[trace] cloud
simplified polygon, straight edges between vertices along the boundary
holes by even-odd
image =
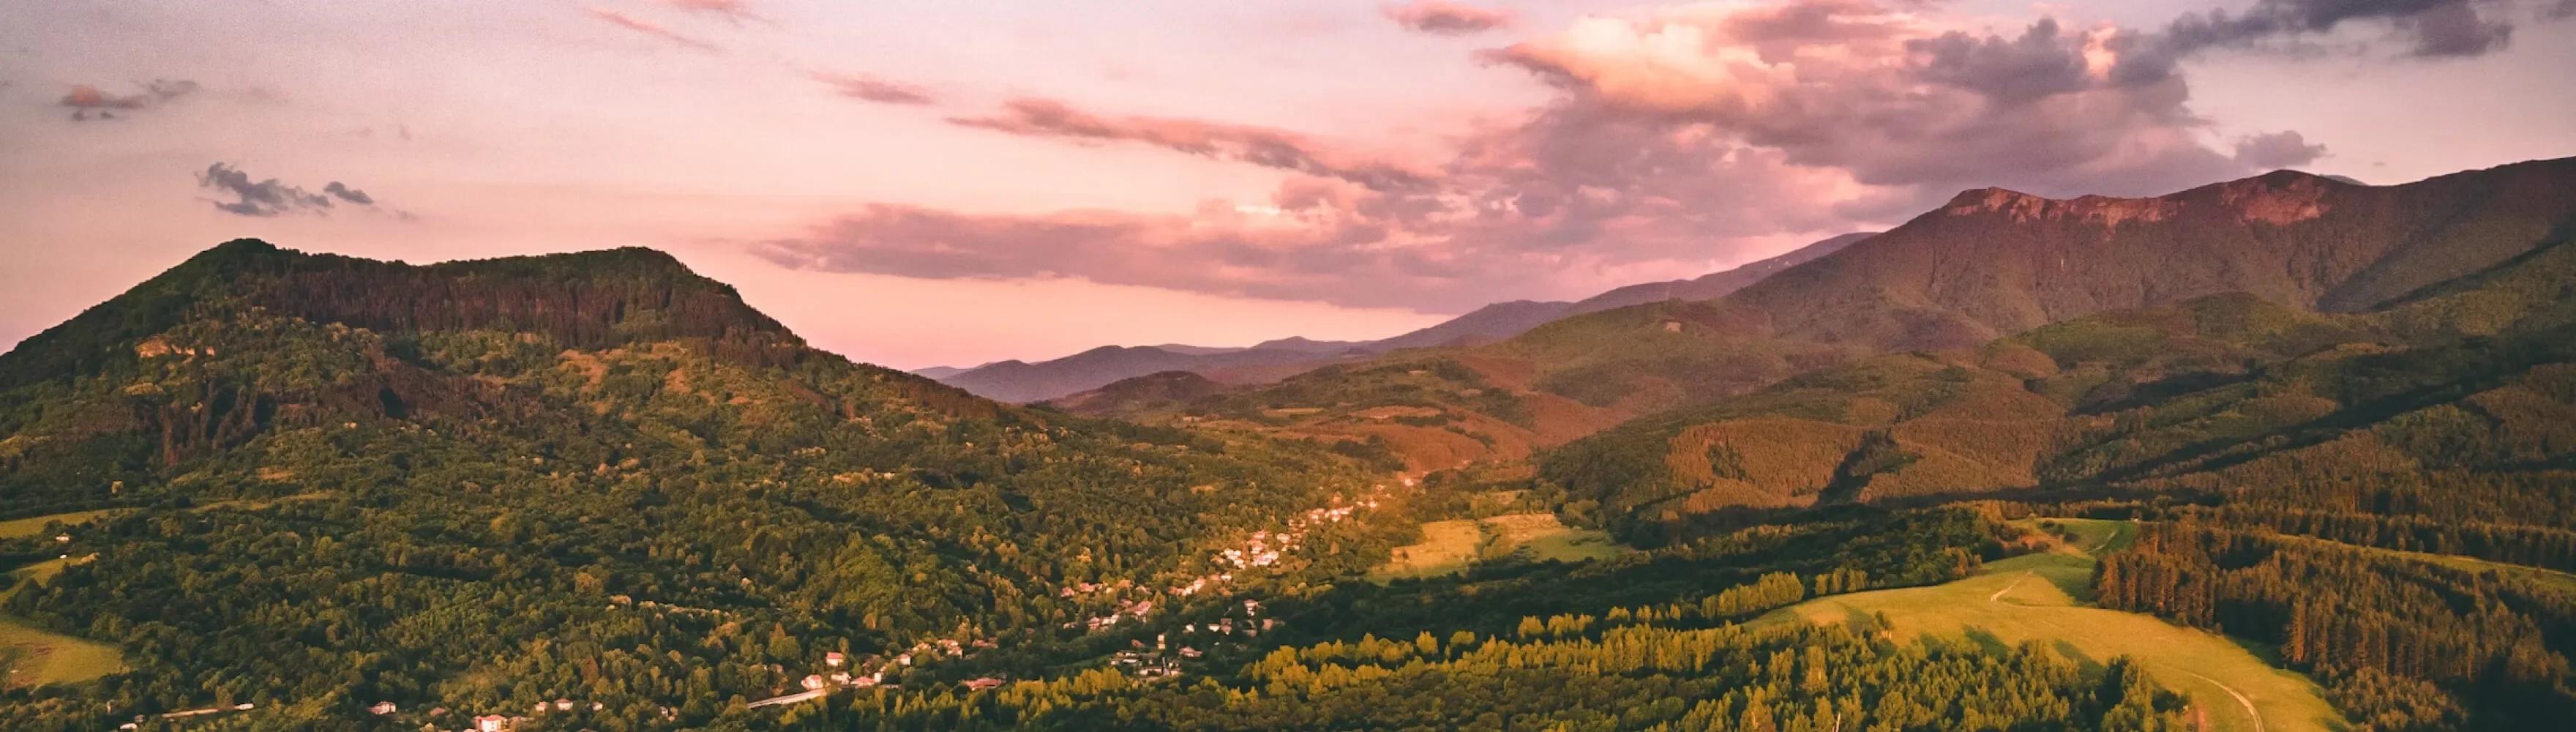
[[[719,16],[737,23],[744,21],[765,21],[766,19],[751,10],[749,0],[660,0],[663,4],[682,10]]]
[[[211,202],[216,209],[238,215],[257,217],[270,217],[292,214],[327,215],[334,207],[334,200],[372,210],[377,208],[376,200],[367,194],[337,181],[329,182],[319,195],[273,178],[254,181],[250,175],[226,163],[219,162],[210,165],[196,176],[199,187],[219,193],[223,198]],[[388,212],[406,219],[411,218],[407,213]]]
[[[2473,57],[2504,48],[2510,41],[2514,26],[2506,21],[2484,19],[2476,9],[2464,3],[2455,3],[2438,7],[2398,20],[2397,27],[2415,38],[2414,55],[2422,57]]]
[[[1437,249],[1390,246],[1390,232],[1357,220],[1276,224],[1258,207],[1210,206],[1189,215],[1162,215],[1115,212],[1068,212],[1040,215],[984,215],[896,205],[874,205],[815,228],[805,236],[766,242],[754,251],[780,265],[798,269],[877,273],[933,279],[982,279],[1067,278],[1242,297],[1413,307],[1468,308],[1492,298],[1493,286],[1516,291],[1542,286],[1550,272],[1542,267],[1467,272]]]
[[[2045,16],[1998,30],[1970,30],[1926,16],[1930,4],[1905,0],[1794,0],[1764,5],[1706,3],[1583,20],[1482,54],[1492,64],[1525,72],[1555,91],[1548,101],[1519,115],[1485,121],[1453,139],[1445,159],[1397,164],[1293,132],[1203,119],[1106,115],[1042,97],[1013,100],[993,115],[952,118],[959,125],[1079,144],[1133,144],[1287,171],[1268,201],[1213,201],[1187,213],[1068,212],[1010,216],[880,204],[819,223],[803,234],[759,243],[758,252],[784,267],[933,278],[1071,278],[1217,294],[1454,312],[1508,297],[1579,297],[1590,286],[1709,271],[1793,243],[1894,224],[1971,188],[2002,186],[2044,195],[2153,195],[2315,161],[2327,151],[2293,131],[2222,140],[2196,111],[2168,29],[2076,28]],[[2441,34],[2420,29],[2398,29],[2410,45]],[[2433,23],[2441,17],[2420,12],[2381,16]],[[2284,0],[2261,0],[2256,12],[2279,13]]]
[[[931,105],[937,102],[936,97],[928,90],[918,86],[863,76],[822,72],[815,72],[811,77],[831,86],[842,96],[871,102],[901,105]]]
[[[1413,0],[1400,5],[1390,4],[1382,8],[1382,14],[1405,28],[1420,32],[1450,35],[1472,34],[1508,27],[1516,22],[1516,16],[1511,11],[1486,8],[1441,0]]]
[[[2178,77],[2135,82],[2111,75],[2121,30],[2105,28],[2076,32],[2044,17],[2008,34],[1940,30],[1903,9],[1857,0],[1811,0],[1782,6],[1726,11],[1703,9],[1637,18],[1588,18],[1559,34],[1517,44],[1490,54],[1495,61],[1527,70],[1569,93],[1564,103],[1676,125],[1702,124],[1754,148],[1778,151],[1793,165],[1838,169],[1900,201],[1928,206],[1958,189],[2002,184],[2042,193],[2150,194],[2244,172],[2229,157],[2199,142],[2205,122],[2187,108],[2188,90]]]
[[[1419,188],[1427,185],[1426,174],[1406,167],[1334,149],[1295,133],[1259,127],[1189,119],[1135,116],[1111,117],[1078,109],[1056,99],[1021,98],[1008,101],[998,115],[949,118],[953,124],[1023,136],[1091,143],[1132,142],[1198,155],[1347,180],[1380,190]]]
[[[1370,185],[1372,178],[1299,172],[1288,175],[1265,201],[1212,201],[1186,214],[1155,214],[1085,211],[1030,215],[981,214],[892,205],[867,206],[796,236],[762,242],[756,251],[784,267],[943,279],[1061,277],[1234,296],[1457,312],[1495,300],[1499,293],[1530,293],[1564,287],[1569,276],[1652,262],[1684,262],[1675,271],[1704,271],[1723,241],[1836,228],[1840,217],[1814,202],[1836,200],[1847,180],[1837,172],[1791,167],[1776,153],[1748,149],[1709,135],[1582,108],[1547,111],[1521,123],[1483,130],[1464,139],[1457,156],[1442,166],[1413,174],[1414,186]],[[1176,134],[1146,138],[1176,151],[1204,154],[1225,144]],[[1192,120],[1163,120],[1156,130],[1233,130],[1236,126]],[[1077,139],[1130,139],[1104,130]]]
[[[2297,47],[2297,43],[2353,25],[2384,24],[2396,39],[2411,46],[2409,55],[2426,58],[2477,56],[2506,47],[2515,28],[2505,17],[2523,5],[2516,0],[2259,0],[2249,9],[2232,13],[2223,9],[2184,15],[2157,33],[2132,39],[2120,74],[2125,78],[2153,80],[2172,73],[2177,61],[2210,48],[2260,49]],[[2564,19],[2559,11],[2543,7],[2536,15],[2545,20]]]
[[[2323,144],[2309,144],[2300,133],[2292,131],[2247,136],[2238,140],[2235,145],[2234,159],[2249,167],[2262,170],[2288,169],[2306,165],[2324,156],[2327,150]]]
[[[324,189],[324,193],[341,200],[360,205],[375,205],[372,197],[362,191],[351,188],[338,181],[328,182]]]
[[[721,50],[713,43],[674,31],[658,23],[634,17],[625,13],[597,6],[585,6],[584,11],[593,18],[683,47],[706,52],[716,52]]]
[[[58,102],[58,106],[73,109],[72,119],[78,121],[118,119],[120,112],[129,113],[159,106],[197,92],[200,86],[196,81],[157,79],[143,84],[136,93],[120,95],[108,92],[92,85],[80,84],[72,86]]]

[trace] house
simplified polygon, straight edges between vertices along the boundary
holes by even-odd
[[[1185,658],[1195,659],[1200,657],[1204,654],[1196,648],[1186,646],[1179,649],[1179,654]]]
[[[997,688],[1006,682],[1002,679],[990,677],[983,677],[964,682],[964,686],[971,691],[982,691]]]
[[[801,681],[802,687],[808,690],[819,690],[825,687],[827,683],[823,676],[815,675],[809,675]]]
[[[372,715],[383,716],[394,714],[398,709],[395,703],[388,701],[381,701],[367,708]]]
[[[559,698],[553,702],[554,708],[558,711],[569,711],[573,708],[574,702],[568,699],[563,698]]]
[[[836,668],[844,665],[846,661],[846,656],[840,652],[835,651],[833,652],[827,652],[824,657],[824,661],[827,666]]]
[[[499,715],[482,715],[473,718],[475,732],[507,732],[510,728],[510,719]]]

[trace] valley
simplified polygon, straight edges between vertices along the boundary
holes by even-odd
[[[0,356],[0,555],[9,561],[0,709],[60,729],[143,727],[577,730],[1467,728],[1694,729],[1698,728],[2455,729],[2514,726],[2576,709],[2564,628],[2576,620],[2576,437],[2576,292],[2569,162],[2550,161],[2389,188],[2275,174],[2149,199],[2049,199],[1975,190],[1903,226],[1777,266],[1705,300],[1651,300],[1550,320],[1497,340],[1360,353],[1258,386],[1170,370],[1035,405],[1013,404],[825,352],[665,253],[633,249],[419,265],[300,252],[246,239],[214,247]],[[1923,253],[1975,242],[1994,261],[2025,261],[2086,240],[2086,288],[2041,271],[1958,286]],[[2132,266],[2147,251],[2219,239],[2238,261],[2193,274]],[[2264,274],[2318,246],[2342,252],[2290,282]]]

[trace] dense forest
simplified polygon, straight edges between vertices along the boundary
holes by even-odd
[[[797,342],[763,317],[722,323],[727,308],[685,304],[716,287],[669,262],[624,251],[427,269],[318,259],[237,242],[82,316],[132,326],[111,355],[72,359],[58,352],[106,331],[56,331],[7,356],[10,374],[29,362],[86,363],[87,371],[10,388],[0,482],[18,516],[117,508],[105,517],[8,541],[2,554],[43,563],[50,579],[11,590],[4,611],[48,631],[118,640],[132,669],[76,689],[12,690],[13,707],[86,730],[109,718],[246,702],[326,716],[382,702],[504,709],[572,693],[634,721],[701,722],[733,700],[789,690],[825,652],[890,657],[925,643],[1032,648],[1079,635],[1081,624],[1213,573],[1216,550],[1250,532],[1281,530],[1315,507],[1358,501],[1374,480],[1355,463],[1317,445],[1181,432],[1001,407],[922,380],[805,350],[792,359],[765,355]],[[410,316],[408,288],[489,294],[480,315]],[[604,289],[551,287],[553,279],[597,267],[618,273]],[[1295,582],[1304,560],[1294,558],[1240,583]],[[344,313],[384,325],[382,331],[285,313]],[[311,283],[396,272],[386,286]],[[1115,584],[1120,590],[1069,594],[1065,588]]]

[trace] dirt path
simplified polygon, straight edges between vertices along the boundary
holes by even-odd
[[[2183,670],[2184,673],[2212,684],[2236,699],[2254,722],[2253,728],[2254,732],[2263,732],[2264,724],[2260,714],[2253,702],[2245,695],[2215,679],[2192,671]]]
[[[1998,602],[2001,597],[2009,592],[2016,587],[2023,580],[2033,575],[2034,573],[2026,570],[2016,577],[2013,581],[1994,593],[1989,598],[1989,602]]]

